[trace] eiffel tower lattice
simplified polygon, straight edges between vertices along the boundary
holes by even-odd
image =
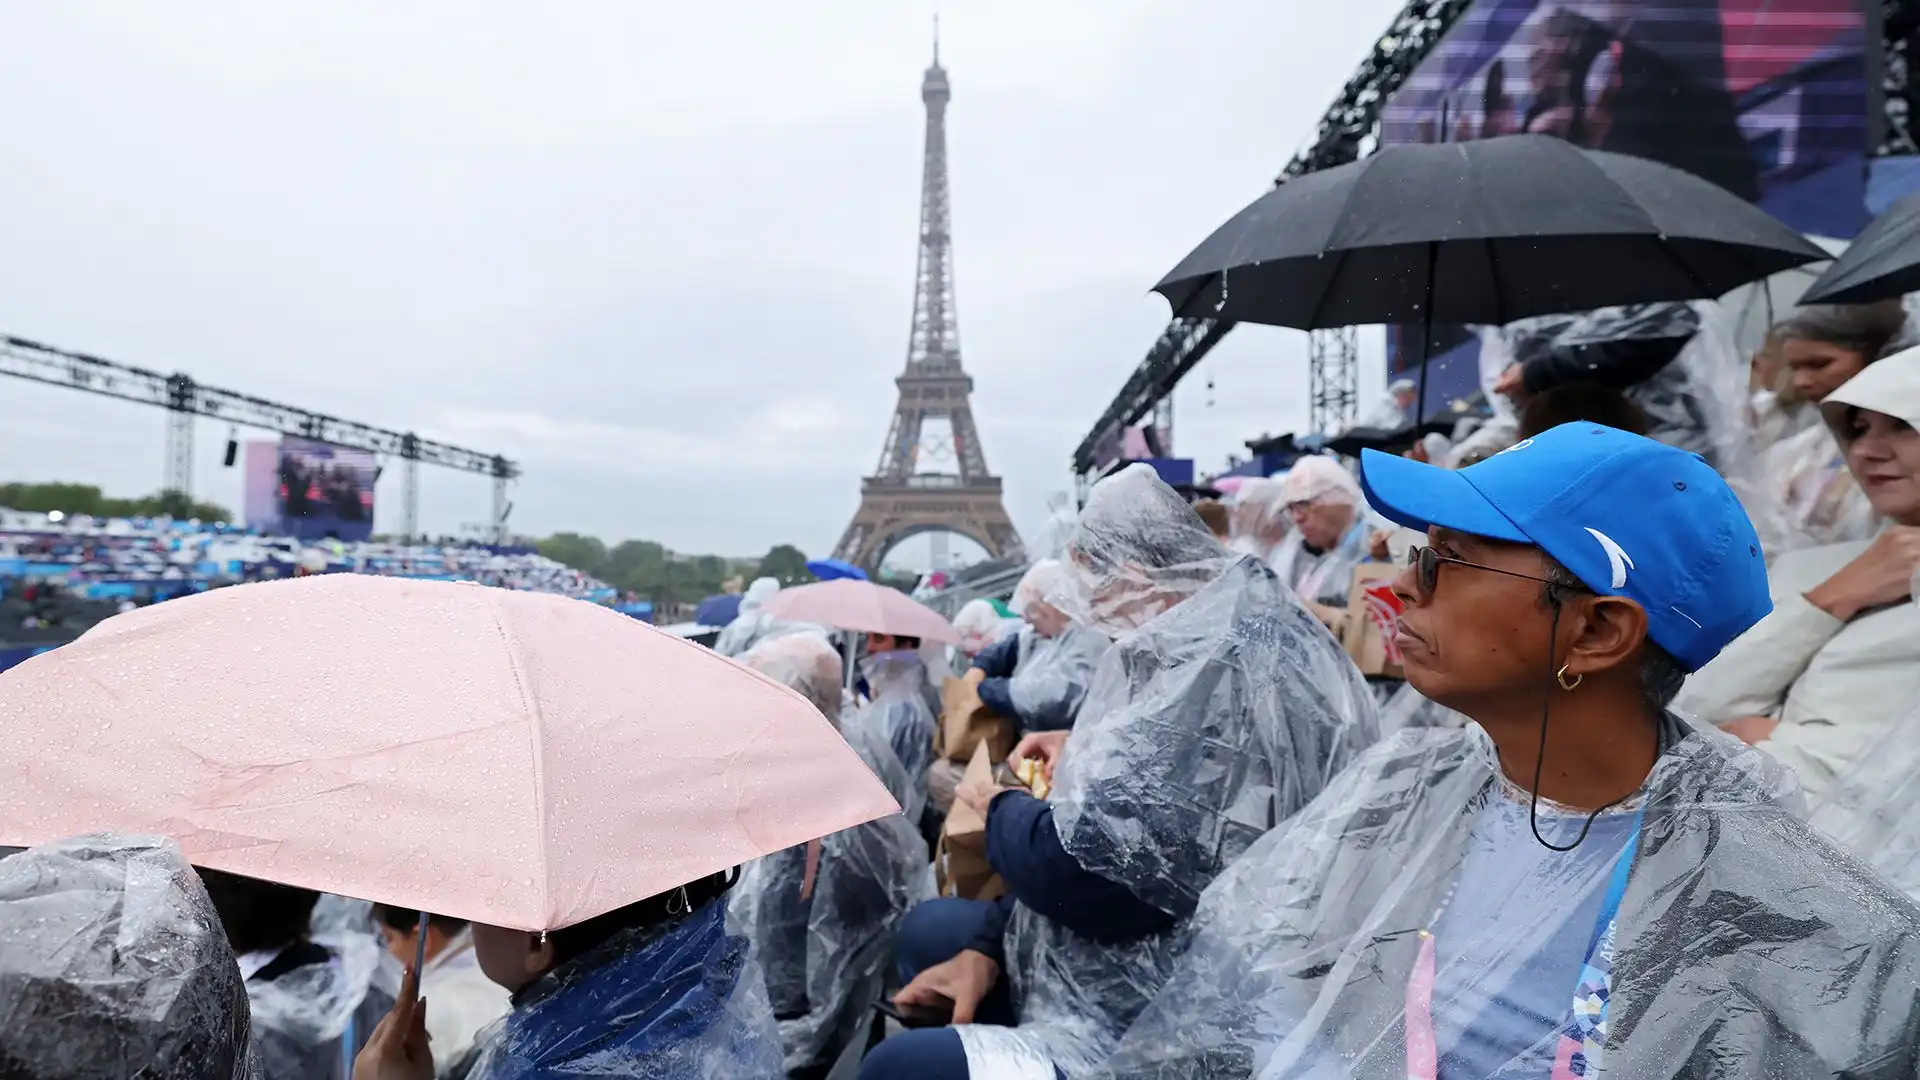
[[[1021,551],[1020,538],[1003,506],[1001,479],[989,472],[969,403],[973,382],[962,368],[953,286],[944,112],[951,96],[946,70],[940,65],[936,36],[933,65],[925,72],[922,94],[927,116],[917,281],[906,371],[896,379],[898,401],[877,469],[862,481],[860,507],[835,548],[835,556],[873,571],[891,548],[911,536],[936,530],[957,533],[978,542],[995,559]]]

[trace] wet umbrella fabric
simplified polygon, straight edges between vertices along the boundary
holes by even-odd
[[[1893,298],[1920,290],[1920,191],[1903,197],[1869,224],[1799,300],[1802,304],[1821,303],[1858,304]]]
[[[456,583],[337,574],[220,589],[110,618],[73,642],[0,674],[0,727],[34,736],[0,745],[0,843],[29,844],[100,827],[171,836],[197,866],[525,931],[559,929],[773,852],[898,811],[898,805],[811,702],[755,672],[607,608],[563,597]]]
[[[1701,179],[1650,160],[1581,149],[1551,136],[1519,135],[1462,143],[1392,146],[1358,162],[1299,177],[1270,191],[1224,224],[1154,287],[1172,303],[1175,314],[1309,329],[1382,323],[1503,324],[1522,317],[1634,303],[1715,298],[1743,284],[1827,257],[1820,249],[1755,206]]]

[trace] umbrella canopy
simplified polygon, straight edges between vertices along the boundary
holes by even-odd
[[[1390,146],[1354,163],[1302,176],[1275,188],[1221,226],[1154,287],[1171,301],[1175,314],[1312,329],[1365,324],[1502,324],[1524,317],[1634,303],[1709,299],[1772,273],[1828,257],[1818,248],[1761,210],[1703,179],[1646,159],[1595,151],[1542,135],[1516,135],[1468,142]]]
[[[704,626],[717,627],[725,627],[737,618],[742,598],[739,594],[722,594],[707,597],[700,602],[696,609],[694,621]]]
[[[829,558],[807,561],[806,567],[814,576],[822,581],[849,579],[865,581],[869,579],[869,575],[861,568],[843,560]]]
[[[1871,222],[1802,297],[1800,303],[1868,303],[1920,291],[1920,192],[1904,196]]]
[[[638,621],[584,601],[472,585],[339,574],[221,589],[112,617],[74,642],[0,674],[0,725],[20,736],[0,744],[0,843],[28,845],[102,829],[172,836],[198,866],[516,929],[547,930],[570,925],[769,853],[898,811],[896,803],[812,704],[784,686]]]
[[[844,579],[811,584],[784,590],[766,603],[764,610],[774,618],[798,622],[808,622],[841,629],[919,638],[931,642],[957,644],[959,638],[947,619],[895,589],[860,580]]]

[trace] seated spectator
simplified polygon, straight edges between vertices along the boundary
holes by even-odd
[[[471,930],[480,969],[512,995],[513,1010],[486,1040],[468,1080],[531,1080],[584,1076],[688,1080],[778,1077],[782,1060],[759,971],[745,938],[727,929],[725,895],[736,879],[730,872],[717,874],[562,929],[539,934],[477,924]],[[403,982],[401,998],[353,1064],[353,1080],[409,1080],[430,1075],[432,1052],[412,986]]]
[[[377,948],[368,937],[364,948],[336,953],[310,939],[311,918],[319,893],[202,868],[199,873],[231,944],[250,999],[253,1037],[264,1080],[341,1080],[344,1061],[367,1040],[377,1022],[394,1003],[393,988],[373,985],[380,966]]]
[[[1911,602],[1914,573],[1920,566],[1920,409],[1920,347],[1879,361],[1823,398],[1822,415],[1873,511],[1889,520],[1874,539],[1829,544],[1779,556],[1770,570],[1775,611],[1689,681],[1676,706],[1761,747],[1793,768],[1811,800],[1824,798],[1832,781],[1904,719],[1920,685],[1920,610]]]
[[[890,747],[904,774],[917,780],[902,807],[909,820],[918,821],[926,805],[925,776],[933,758],[935,732],[940,720],[926,693],[929,676],[919,652],[921,645],[919,638],[878,634],[867,635],[867,654],[860,662],[860,672],[870,698],[853,720]]]
[[[1472,717],[1464,729],[1406,729],[1367,752],[1292,820],[1264,836],[1206,891],[1179,967],[1099,1075],[1176,1080],[1618,1077],[1777,1080],[1787,1077],[1909,1076],[1920,1048],[1920,911],[1856,859],[1805,827],[1790,774],[1759,752],[1675,718],[1665,707],[1686,671],[1702,665],[1768,611],[1766,567],[1757,536],[1728,485],[1694,454],[1584,422],[1554,429],[1459,476],[1369,453],[1362,472],[1372,504],[1430,541],[1394,586],[1407,603],[1400,630],[1408,682],[1427,698]]]
[[[1848,470],[1845,457],[1825,423],[1813,423],[1763,451],[1764,477],[1783,516],[1769,553],[1772,558],[1804,548],[1867,539],[1878,529],[1875,511]],[[1814,407],[1896,344],[1907,318],[1898,300],[1866,305],[1807,306],[1772,328],[1791,377],[1792,395]]]
[[[1295,528],[1273,554],[1271,565],[1277,575],[1304,601],[1337,609],[1347,608],[1355,566],[1367,560],[1371,532],[1358,483],[1333,457],[1309,456],[1298,459],[1284,480],[1284,498]]]
[[[897,954],[908,986],[895,999],[903,1006],[951,1006],[955,1027],[911,1031],[883,1042],[863,1062],[862,1077],[935,1080],[1089,1074],[1157,988],[1184,944],[1183,926],[1204,886],[1250,844],[1318,792],[1377,732],[1372,699],[1348,656],[1266,567],[1226,551],[1179,496],[1144,465],[1134,465],[1097,484],[1065,548],[1071,594],[1047,600],[1116,640],[1097,670],[1073,731],[1030,734],[1015,755],[1041,762],[1055,777],[1049,801],[989,784],[963,783],[957,796],[987,817],[987,858],[1009,889],[1000,901],[938,900],[917,907],[902,926]]]
[[[905,817],[894,814],[758,860],[748,866],[730,898],[730,913],[752,938],[778,1023],[789,1077],[821,1076],[864,1032],[886,983],[895,934],[909,907],[931,896],[928,846]],[[741,658],[744,664],[800,692],[839,728],[843,717],[840,656],[822,637],[800,633],[763,642]],[[912,786],[889,748],[854,724],[842,729],[852,748],[903,805]]]
[[[1637,434],[1646,434],[1646,418],[1642,409],[1619,390],[1595,383],[1573,382],[1554,387],[1532,398],[1521,411],[1519,439],[1531,438],[1561,424],[1586,421]]]
[[[0,1076],[12,1080],[251,1080],[248,1000],[234,956],[202,885],[171,839],[95,835],[63,840],[0,858],[0,1060]]]
[[[419,977],[421,996],[431,1003],[426,1022],[439,1078],[463,1077],[478,1051],[478,1036],[507,1013],[511,1003],[507,991],[485,976],[478,963],[468,922],[434,914],[428,920],[424,965]],[[419,935],[419,912],[408,909],[381,906],[377,910],[390,952],[403,965],[413,964]]]
[[[1022,732],[1070,729],[1098,662],[1110,644],[1104,633],[1079,625],[1045,599],[1063,588],[1063,565],[1056,560],[1045,559],[1031,566],[1015,589],[1012,601],[1026,624],[976,656],[966,678],[975,683],[982,702],[996,714],[1013,720]]]

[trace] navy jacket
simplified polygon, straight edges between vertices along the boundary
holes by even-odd
[[[1004,961],[1002,937],[1016,901],[1083,937],[1099,943],[1115,943],[1139,939],[1168,930],[1178,919],[1141,899],[1125,886],[1085,870],[1061,844],[1050,805],[1024,792],[1006,791],[996,796],[988,809],[987,860],[1006,882],[1007,890],[968,948]]]
[[[1017,629],[1002,638],[976,655],[971,666],[982,671],[986,676],[977,689],[982,702],[996,714],[1025,725],[1013,704],[1010,692],[1010,680],[1016,671],[1020,656],[1021,634]]]

